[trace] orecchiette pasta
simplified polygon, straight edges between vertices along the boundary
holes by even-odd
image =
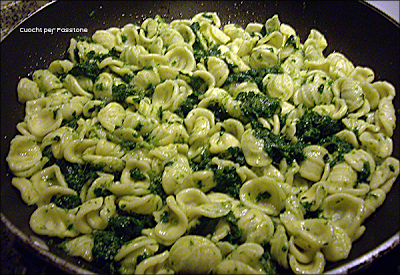
[[[107,273],[136,274],[275,274],[277,264],[298,274],[323,273],[327,263],[347,259],[355,240],[362,236],[365,229],[363,222],[382,204],[399,174],[399,161],[392,156],[396,116],[394,105],[395,87],[386,81],[376,81],[373,69],[355,65],[342,53],[334,52],[325,57],[324,51],[328,44],[323,34],[313,28],[303,44],[294,28],[281,22],[276,14],[263,23],[253,22],[244,27],[232,23],[223,26],[216,12],[202,12],[189,19],[178,19],[168,23],[158,15],[140,23],[94,31],[93,36],[72,38],[67,51],[68,59],[52,61],[48,68],[38,69],[29,77],[21,77],[17,87],[18,100],[25,105],[25,117],[17,126],[18,134],[12,139],[6,161],[14,176],[11,181],[25,203],[37,207],[29,221],[34,233],[62,239],[61,247],[69,254],[97,264]]]
[[[94,240],[93,235],[82,235],[80,236],[72,239],[68,241],[64,244],[65,246],[65,251],[70,255],[77,257],[81,257],[87,261],[91,262],[92,260],[93,262],[93,256],[92,249],[93,251]]]

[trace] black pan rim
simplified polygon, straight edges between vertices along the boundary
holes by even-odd
[[[34,251],[40,258],[44,260],[48,263],[68,273],[79,274],[98,274],[93,272],[72,263],[71,263],[64,259],[52,253],[45,248],[40,246],[36,244],[34,239],[25,234],[20,230],[1,212],[1,221],[13,235],[17,237],[20,242],[27,248]]]
[[[33,239],[19,229],[5,216],[1,210],[1,221],[11,232],[14,235],[26,246],[30,249],[32,249],[37,252],[39,256],[49,263],[69,273],[86,274],[98,274],[72,263],[37,245]],[[375,248],[351,261],[333,269],[325,271],[325,274],[346,274],[355,272],[368,266],[373,263],[373,261],[381,257],[400,244],[400,231],[398,231],[385,241]],[[361,0],[355,1],[363,4],[382,16],[393,24],[400,30],[400,24],[392,18],[380,10],[369,3]],[[51,5],[60,1],[52,1],[44,5],[24,19],[4,36],[2,37],[1,42],[2,42],[13,32],[18,28],[18,26],[39,12]]]

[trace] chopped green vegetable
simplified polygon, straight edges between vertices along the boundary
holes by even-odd
[[[114,59],[119,59],[121,52],[120,52],[114,47],[105,54],[100,54],[93,51],[89,51],[86,55],[87,59],[90,60],[96,61],[99,63],[105,59],[106,58],[110,57]]]
[[[200,101],[197,96],[194,93],[190,95],[182,102],[180,107],[176,112],[181,118],[185,118],[190,111],[195,108]]]
[[[286,47],[293,47],[295,49],[299,49],[299,48],[296,42],[296,36],[292,35],[290,35],[286,41],[285,46]]]
[[[358,171],[358,176],[357,183],[367,182],[367,178],[370,176],[371,172],[370,163],[367,161],[366,160],[363,164],[363,168],[359,173]]]
[[[84,35],[80,36],[77,36],[75,39],[78,41],[82,41],[90,43],[95,43],[92,38]]]
[[[103,167],[98,165],[95,165],[91,163],[82,164],[70,163],[62,158],[55,163],[60,167],[60,169],[69,187],[74,190],[80,193],[81,189],[82,189],[83,185],[90,181],[94,181],[98,176],[97,171],[101,171]]]
[[[113,98],[116,102],[123,103],[121,104],[125,103],[126,98],[130,97],[128,96],[133,96],[135,95],[142,99],[144,95],[143,94],[136,86],[123,84],[118,84],[120,85],[114,85],[112,88],[112,92]]]
[[[116,217],[111,217],[108,222],[108,226],[106,230],[114,232],[123,242],[126,242],[140,236],[141,235],[141,231],[145,228],[145,224],[142,220],[129,216],[114,216]]]
[[[95,195],[98,197],[106,197],[113,194],[112,193],[112,192],[107,189],[106,186],[102,185],[101,186],[96,188],[93,190]]]
[[[97,62],[92,60],[87,60],[83,62],[74,65],[74,67],[68,73],[74,76],[84,76],[89,78],[93,80],[94,81],[98,76],[101,72],[101,70],[98,66]]]
[[[307,145],[301,142],[293,143],[289,139],[284,136],[274,135],[270,130],[264,127],[259,123],[253,123],[256,138],[264,140],[264,151],[268,153],[268,156],[272,158],[274,164],[279,164],[282,159],[286,159],[286,160],[290,165],[295,159],[299,162],[305,159],[303,152],[303,148]]]
[[[276,265],[273,260],[271,256],[268,251],[268,249],[264,248],[264,252],[261,258],[260,257],[260,261],[264,270],[265,274],[277,274],[277,270]]]
[[[230,230],[230,234],[229,234],[222,240],[227,241],[233,244],[238,244],[240,243],[243,236],[243,234],[241,230],[238,225],[239,218],[236,218],[233,212],[231,211],[230,211],[227,216],[223,217],[229,222]]]
[[[59,167],[69,188],[73,189],[79,194],[84,184],[90,181],[94,181],[98,176],[97,172],[102,171],[103,167],[102,165],[97,165],[89,162],[84,164],[71,163],[64,159],[56,159],[52,152],[51,145],[45,147],[43,151],[43,157],[47,157],[49,159],[45,166],[46,168],[55,164]]]
[[[208,49],[204,48],[204,46],[202,45],[198,36],[198,32],[200,29],[200,25],[198,22],[194,22],[194,23],[190,25],[190,27],[196,35],[195,39],[195,43],[193,45],[193,52],[196,63],[198,63],[210,56],[220,56],[221,52],[218,44],[216,44],[210,48]]]
[[[160,218],[160,222],[163,223],[168,223],[170,221],[169,216],[170,216],[170,212],[166,211],[165,211],[161,214]]]
[[[232,166],[225,167],[211,166],[212,171],[213,169],[214,175],[214,180],[217,184],[212,190],[216,192],[221,192],[226,193],[231,196],[237,199],[239,198],[239,195],[240,189],[243,184],[243,183],[236,171],[236,168]]]
[[[123,140],[119,143],[122,148],[127,150],[130,151],[134,149],[135,147],[136,149],[136,143],[134,141],[128,140]]]
[[[215,103],[210,105],[206,108],[208,109],[214,113],[215,121],[218,122],[222,122],[228,119],[233,117],[225,110],[224,106],[221,105],[217,103]]]
[[[268,200],[271,196],[272,195],[268,192],[263,192],[265,193],[259,193],[256,198],[256,202],[259,202],[264,200]]]
[[[272,117],[275,114],[280,113],[281,108],[280,105],[280,100],[276,98],[272,98],[264,94],[251,92],[245,93],[247,92],[242,92],[237,95],[236,100],[241,101],[241,111],[242,115],[252,120],[257,120],[259,117],[268,118]]]
[[[260,90],[260,91],[264,91],[264,88],[262,82],[263,78],[269,73],[273,74],[277,74],[282,73],[282,69],[279,67],[273,67],[275,68],[270,68],[252,69],[242,72],[238,72],[236,73],[232,71],[231,70],[228,77],[226,80],[224,85],[227,85],[231,83],[253,82],[255,82]]]
[[[78,126],[78,121],[82,118],[84,117],[81,115],[79,116],[74,116],[71,120],[67,121],[68,120],[64,119],[63,118],[62,125],[65,126],[72,128],[73,130],[77,130],[77,129],[79,125]]]
[[[141,172],[140,172],[139,168],[135,168],[131,170],[130,171],[130,175],[132,179],[133,177],[133,179],[138,181],[142,181],[148,178]]]
[[[242,150],[241,147],[229,147],[227,150],[222,153],[221,152],[218,156],[218,158],[223,159],[230,160],[242,166],[244,166],[248,163],[246,161]]]
[[[55,195],[51,200],[51,202],[52,202],[58,206],[58,207],[66,209],[72,209],[82,204],[81,199],[79,196],[73,195],[63,195],[57,198]]]
[[[316,144],[322,139],[335,134],[343,129],[343,126],[340,120],[335,120],[327,116],[323,116],[313,111],[307,111],[299,120],[296,125],[296,136],[302,141],[307,143]]]
[[[198,76],[193,76],[195,77],[190,77],[190,81],[187,83],[192,87],[194,95],[198,96],[201,95],[205,93],[207,88],[207,85],[203,78],[202,78]]]
[[[196,161],[191,160],[190,163],[190,165],[193,171],[195,171],[206,170],[210,168],[210,162],[213,156],[211,154],[209,150],[209,147],[207,147],[203,149],[199,156],[199,159]]]
[[[335,135],[334,135],[324,138],[318,142],[318,144],[326,148],[330,154],[332,154],[334,158],[330,165],[332,167],[337,163],[342,161],[343,159],[344,154],[345,154],[351,151],[354,147],[353,145],[341,139]]]
[[[149,186],[150,193],[158,195],[162,198],[163,203],[167,203],[165,201],[168,196],[165,192],[165,191],[162,185],[162,173],[158,174],[157,174],[153,171],[148,171],[148,173],[147,173],[150,178],[150,188]]]
[[[195,235],[206,236],[213,233],[220,219],[216,219],[210,218],[204,216],[200,216],[197,221],[195,225],[191,227],[188,234],[191,235]]]
[[[123,244],[123,242],[120,237],[118,237],[116,233],[112,231],[95,231],[93,235],[94,237],[94,243],[92,251],[94,261],[101,269],[105,270],[110,274],[115,274],[118,269],[117,264],[114,260],[115,255],[116,255]]]

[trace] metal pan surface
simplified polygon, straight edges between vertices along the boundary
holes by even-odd
[[[128,23],[141,23],[147,18],[159,15],[167,20],[190,18],[198,12],[207,11],[214,11],[218,13],[222,24],[233,23],[244,26],[251,22],[264,22],[275,14],[279,15],[281,22],[291,25],[297,32],[303,43],[312,28],[316,28],[325,35],[329,47],[323,52],[325,56],[334,51],[342,53],[356,65],[372,68],[375,73],[375,80],[385,80],[393,84],[399,93],[400,86],[399,73],[399,37],[400,29],[399,24],[365,2],[353,1],[292,1],[155,1],[104,2],[80,1],[60,1],[45,6],[22,23],[1,42],[1,217],[6,226],[31,249],[53,264],[66,271],[76,273],[99,272],[95,266],[68,255],[52,246],[45,250],[38,246],[33,233],[29,226],[29,218],[36,207],[29,207],[21,200],[19,191],[11,185],[11,178],[6,161],[10,142],[17,132],[15,126],[24,116],[24,106],[17,102],[16,89],[19,79],[34,70],[47,67],[53,59],[62,59],[69,44],[69,39],[78,35],[90,36],[98,29],[105,29],[111,27],[121,27]],[[376,258],[398,245],[400,228],[399,221],[399,179],[397,179],[382,206],[370,217],[365,221],[366,230],[362,237],[353,243],[353,247],[348,259],[334,263],[328,263],[325,270],[330,273],[351,273],[370,263]],[[36,28],[85,28],[87,32],[75,33],[59,31],[51,33],[37,32],[26,33],[21,29]],[[397,118],[397,127],[394,137],[394,156],[400,158],[399,147],[400,134],[399,118]],[[397,114],[400,107],[400,96],[395,97],[395,107]],[[40,239],[47,240],[44,236]]]

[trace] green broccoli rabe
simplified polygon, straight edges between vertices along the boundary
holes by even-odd
[[[261,201],[270,199],[271,195],[268,191],[267,191],[263,193],[259,193],[256,198],[256,202],[260,202]]]
[[[230,233],[221,241],[227,241],[233,244],[240,244],[243,236],[242,230],[239,228],[238,224],[239,218],[236,217],[232,211],[230,211],[227,216],[224,217],[224,219],[226,219],[228,221],[230,229]]]
[[[94,261],[106,274],[116,274],[120,265],[114,261],[114,258],[123,244],[140,236],[143,228],[153,228],[156,224],[152,215],[144,215],[125,212],[117,206],[117,216],[112,217],[109,219],[107,228],[102,231],[94,231],[94,245],[92,250]]]
[[[296,36],[294,35],[290,35],[286,41],[284,47],[293,47],[295,49],[299,49],[299,45],[298,47],[296,40]]]
[[[92,38],[88,36],[82,35],[83,36],[79,36],[75,37],[75,40],[79,42],[80,41],[82,41],[90,43],[95,43]]]
[[[262,83],[263,78],[269,73],[273,74],[277,74],[282,73],[282,69],[278,66],[275,67],[271,68],[269,68],[251,69],[243,72],[235,72],[231,70],[224,84],[225,85],[227,85],[233,83],[252,82],[256,83],[261,92],[265,92],[264,86]]]
[[[239,199],[239,195],[240,189],[243,183],[236,171],[236,168],[232,166],[220,167],[214,165],[210,167],[214,174],[214,181],[218,184],[211,190],[218,192],[226,193],[234,198]]]
[[[267,247],[264,247],[264,252],[262,256],[261,256],[259,260],[261,263],[265,273],[268,274],[277,274],[277,267],[268,251]]]
[[[115,217],[111,217],[108,222],[108,226],[106,230],[112,231],[113,232],[124,242],[126,242],[140,236],[141,234],[142,229],[144,229],[144,225],[145,225],[143,221],[130,216],[117,216]]]
[[[130,174],[131,178],[138,181],[142,181],[148,178],[138,169],[140,168],[135,168],[131,170],[130,169]]]
[[[305,212],[304,217],[304,219],[311,219],[318,218],[320,213],[324,210],[318,209],[314,211],[311,211],[310,209],[312,205],[314,205],[315,201],[311,202],[303,201],[305,202],[300,202]]]
[[[121,217],[130,217],[135,219],[139,221],[139,223],[140,227],[145,228],[151,228],[155,226],[156,224],[155,220],[153,215],[145,215],[132,212],[128,212],[118,206],[117,207],[117,215]]]
[[[176,114],[180,116],[181,118],[185,118],[191,110],[195,108],[200,101],[197,96],[193,93],[187,97],[181,104],[179,108],[176,112]]]
[[[188,233],[188,235],[197,235],[204,236],[204,237],[215,232],[215,228],[217,225],[220,219],[218,218],[209,218],[204,216],[200,216],[202,217],[199,217],[196,223],[193,227],[191,227]]]
[[[90,163],[82,164],[70,163],[64,159],[56,160],[56,163],[59,167],[69,187],[74,190],[79,194],[84,184],[90,181],[94,181],[98,176],[97,171],[102,171],[102,165],[97,165]]]
[[[311,219],[318,218],[320,213],[323,211],[323,210],[319,208],[313,211],[311,211],[311,207],[315,204],[315,201],[311,201],[311,202],[304,200],[308,198],[305,196],[303,197],[301,197],[300,204],[302,206],[304,214],[304,219]]]
[[[371,173],[370,163],[367,161],[366,160],[363,164],[363,168],[360,172],[356,173],[358,174],[357,183],[358,184],[363,182],[367,182],[367,180]]]
[[[202,77],[196,76],[191,76],[188,83],[191,87],[195,96],[199,96],[205,93],[208,87],[205,81]]]
[[[195,22],[191,24],[190,27],[193,31],[193,32],[197,33],[196,32],[200,30],[200,24],[197,22]]]
[[[83,62],[79,56],[79,52],[77,47],[74,52],[75,58],[78,63],[74,65],[74,66],[68,73],[74,76],[84,76],[90,78],[93,82],[101,72],[101,70],[98,65],[102,61],[106,58],[110,57],[115,59],[119,59],[121,53],[114,47],[105,54],[100,54],[93,51],[89,51],[86,55],[86,60]],[[84,36],[79,36],[75,38],[79,41],[84,41],[90,43],[95,43],[90,37]],[[124,79],[134,77],[130,74],[127,74],[121,77]],[[66,74],[59,75],[60,79],[65,78]]]
[[[144,260],[152,256],[153,255],[146,253],[148,252],[143,252],[145,253],[138,256],[137,257],[136,261],[136,265],[138,265]]]
[[[238,221],[239,219],[235,217],[231,210],[227,215],[219,218],[210,218],[202,216],[198,219],[196,223],[189,231],[188,235],[198,235],[206,237],[206,236],[214,233],[216,227],[220,220],[226,220],[228,223],[230,229],[230,233],[222,241],[227,241],[233,244],[237,244],[241,243],[243,235],[241,230],[238,225]]]
[[[214,155],[210,153],[209,148],[205,148],[201,153],[199,157],[198,161],[190,160],[190,165],[193,171],[210,170],[214,172],[214,181],[216,182],[216,186],[211,191],[226,193],[235,198],[239,198],[239,191],[243,183],[236,171],[236,168],[232,166],[230,167],[223,167],[211,164],[211,159],[216,156],[221,157],[219,158],[236,156],[237,157],[236,161],[242,162],[243,160],[240,155],[242,153],[240,149],[233,148],[229,150],[225,153],[218,155]]]
[[[118,144],[120,145],[122,149],[124,149],[128,151],[130,151],[136,148],[137,143],[133,141],[129,140],[120,140],[122,141]]]
[[[201,152],[198,158],[200,158],[196,161],[190,160],[189,164],[193,171],[197,171],[206,170],[210,169],[211,164],[210,163],[213,156],[210,152],[209,149],[209,147],[205,147]]]
[[[120,267],[120,264],[114,261],[114,257],[119,251],[123,244],[141,235],[141,230],[144,228],[153,228],[156,224],[152,215],[129,214],[118,208],[117,210],[118,216],[110,218],[106,229],[99,231],[95,230],[93,234],[94,242],[92,250],[93,257],[93,261],[100,270],[106,274],[117,274]],[[65,242],[64,242],[57,246],[64,249],[65,249]]]
[[[150,179],[150,185],[149,189],[150,193],[155,194],[160,196],[164,204],[165,202],[166,204],[166,199],[168,196],[163,188],[162,183],[162,173],[158,174],[157,174],[153,171],[148,171],[147,173]]]
[[[207,61],[208,57],[212,56],[216,56],[216,57],[220,56],[221,53],[219,49],[218,50],[219,46],[220,45],[216,44],[212,47],[209,49],[204,49],[202,45],[197,41],[199,41],[197,37],[196,38],[195,42],[196,41],[193,46],[193,52],[196,63],[203,63],[201,62],[207,63]]]
[[[105,54],[101,54],[97,53],[94,51],[90,51],[86,54],[86,58],[89,60],[93,60],[98,62],[99,63],[105,59],[106,58],[110,57],[114,59],[119,59],[120,57],[121,52],[119,51],[114,47]],[[93,41],[91,42],[88,41],[86,42],[93,43]]]
[[[247,165],[242,149],[239,147],[229,147],[227,150],[222,153],[218,154],[218,158],[223,159],[230,160],[234,162],[239,164],[239,165],[243,166]]]
[[[241,102],[240,106],[242,115],[251,120],[256,120],[261,117],[264,118],[271,118],[274,114],[278,114],[281,110],[280,101],[278,98],[272,98],[264,94],[260,93],[248,92],[249,93],[244,92],[240,92],[235,99]]]
[[[88,183],[87,182],[95,180],[98,176],[97,172],[102,171],[103,167],[102,165],[98,165],[89,162],[84,164],[71,163],[64,159],[56,159],[52,152],[51,146],[49,145],[44,148],[42,155],[43,157],[47,157],[49,159],[44,167],[48,167],[56,164],[60,169],[69,188],[73,189],[79,194],[84,184]]]
[[[264,127],[259,123],[253,123],[253,128],[255,131],[255,136],[256,138],[264,140],[264,150],[272,159],[274,164],[279,164],[282,159],[286,159],[289,165],[295,160],[298,162],[303,161],[305,157],[303,151],[306,144],[300,141],[296,143],[292,143],[290,139],[284,136],[277,135],[273,134],[270,130]]]
[[[115,232],[124,242],[126,242],[140,236],[142,229],[155,227],[157,223],[156,222],[153,215],[145,215],[132,212],[128,212],[118,206],[117,207],[117,216],[109,219],[108,228],[107,226],[106,230],[110,230]],[[123,205],[120,207],[124,207]]]
[[[45,168],[51,166],[56,163],[57,159],[54,156],[52,150],[51,145],[49,145],[45,147],[42,152],[42,158],[48,158],[48,160],[44,167]]]
[[[101,72],[101,70],[98,66],[98,62],[91,60],[87,60],[83,62],[75,64],[73,68],[68,73],[74,76],[84,76],[89,78],[93,81],[95,81],[95,80]]]
[[[188,84],[192,87],[193,93],[188,96],[181,104],[179,109],[176,112],[180,117],[185,118],[189,112],[197,106],[200,101],[199,96],[203,95],[206,91],[208,87],[204,79],[198,76],[193,77],[189,76]],[[225,110],[218,105],[219,104],[215,104],[207,108],[214,112],[216,116],[219,121],[220,121],[230,117]]]
[[[212,112],[213,112],[215,118],[215,122],[222,122],[228,119],[233,117],[225,110],[224,106],[217,103],[213,103],[215,104],[211,104],[206,108],[209,110]]]
[[[179,109],[176,112],[180,117],[185,118],[189,112],[193,109],[198,105],[200,101],[199,97],[205,93],[207,89],[207,85],[205,81],[200,77],[189,77],[188,83],[193,88],[193,93],[188,96],[181,104]],[[218,123],[232,117],[228,113],[224,108],[224,107],[217,103],[213,103],[206,108],[214,113],[215,119]]]
[[[298,138],[300,140],[307,143],[316,144],[322,139],[335,134],[342,130],[343,126],[340,120],[334,120],[328,116],[324,116],[317,113],[313,111],[307,111],[299,120],[296,125],[296,135]]]
[[[112,193],[112,192],[107,189],[106,186],[102,185],[99,187],[98,187],[93,190],[94,194],[98,197],[106,197],[113,194]]]
[[[103,230],[104,231],[96,231],[93,233],[94,241],[92,252],[94,261],[102,266],[107,266],[110,262],[112,263],[119,250],[124,243],[122,239],[115,232]]]
[[[59,197],[55,196],[54,195],[51,199],[51,203],[52,202],[57,206],[61,208],[68,209],[72,209],[77,207],[81,205],[82,203],[81,199],[79,196],[73,195],[63,195]]]
[[[77,130],[78,126],[79,126],[78,122],[82,117],[83,119],[83,115],[78,115],[80,116],[74,116],[71,120],[67,121],[68,120],[63,119],[62,124],[62,126],[64,126],[74,129],[72,130]]]
[[[336,163],[343,161],[344,157],[344,155],[350,152],[354,147],[353,145],[341,139],[337,136],[336,135],[332,135],[322,139],[317,143],[327,149],[329,153],[333,156],[333,160],[329,163],[332,168]]]
[[[168,211],[164,211],[160,216],[160,223],[168,223],[170,220],[170,212]]]
[[[130,96],[137,95],[139,99],[142,99],[144,96],[143,92],[137,87],[132,85],[120,84],[118,85],[114,85],[112,88],[112,95],[114,100],[119,103],[124,104],[126,99]]]
[[[217,44],[213,45],[212,47],[208,49],[206,48],[202,45],[198,36],[198,32],[200,29],[200,24],[197,22],[195,22],[190,25],[190,27],[196,35],[194,44],[193,45],[193,52],[196,63],[198,63],[205,60],[207,57],[212,56],[219,56],[221,55],[221,51],[219,49],[219,45]],[[211,45],[207,45],[207,47],[209,46]]]

